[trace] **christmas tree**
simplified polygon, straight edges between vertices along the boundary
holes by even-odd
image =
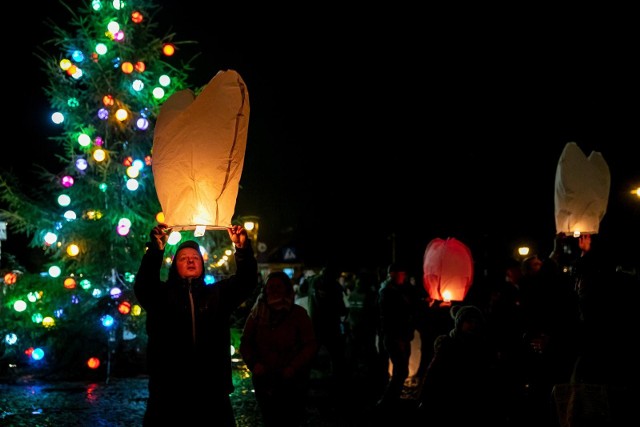
[[[151,172],[154,123],[162,103],[178,90],[186,89],[191,59],[179,59],[180,44],[173,33],[157,38],[154,18],[159,9],[151,0],[108,1],[86,0],[76,10],[63,3],[70,17],[64,28],[53,22],[47,22],[55,37],[37,53],[49,82],[44,91],[52,109],[51,119],[60,130],[50,138],[57,163],[41,170],[39,176],[43,187],[35,194],[25,194],[9,176],[0,177],[0,220],[6,225],[7,231],[28,236],[31,247],[43,251],[40,271],[26,271],[15,256],[4,254],[0,268],[2,283],[0,314],[0,375],[30,372],[68,376],[104,375],[133,373],[142,369],[146,345],[145,314],[136,303],[132,288],[136,272],[152,227],[163,219]],[[200,238],[208,266],[209,283],[230,272],[223,252],[231,248],[225,231],[209,231]],[[193,234],[184,231],[171,236],[167,259],[169,265],[173,249],[184,239],[193,238]]]

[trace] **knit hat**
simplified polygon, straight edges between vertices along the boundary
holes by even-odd
[[[471,305],[466,305],[462,306],[452,306],[450,310],[450,314],[454,321],[454,330],[460,330],[462,326],[465,321],[471,321],[475,322],[479,326],[484,325],[485,321],[484,316],[482,312],[478,307]]]

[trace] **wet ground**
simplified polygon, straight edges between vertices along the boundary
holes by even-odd
[[[79,426],[86,427],[140,426],[147,399],[147,377],[142,376],[131,378],[109,378],[104,381],[46,381],[31,377],[21,377],[0,383],[0,426],[17,427]],[[304,427],[361,427],[391,425],[407,425],[415,411],[415,402],[411,394],[411,388],[407,387],[400,407],[394,409],[393,424],[385,421],[387,414],[381,414],[374,409],[380,390],[371,383],[369,378],[355,378],[338,396],[330,390],[326,375],[321,371],[313,371]],[[251,381],[242,365],[233,368],[236,390],[232,396],[238,427],[258,427],[262,425],[251,387]]]

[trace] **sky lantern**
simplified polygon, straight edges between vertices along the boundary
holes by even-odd
[[[423,259],[423,284],[432,299],[446,302],[457,301],[463,301],[472,284],[473,278],[473,260],[471,252],[467,246],[455,238],[448,238],[444,240],[440,238],[435,238],[427,245]]]
[[[556,230],[557,234],[563,233],[572,236],[578,236],[582,233],[596,234],[599,230],[600,223],[606,212],[610,188],[611,178],[609,168],[601,153],[594,151],[587,157],[575,142],[570,142],[565,145],[556,169],[554,198]]]
[[[189,89],[176,92],[162,105],[156,123],[154,132],[152,168],[157,194],[167,224],[175,230],[224,229],[230,226],[234,212],[245,155],[250,107],[248,91],[243,80],[236,71],[219,71],[197,96]]]

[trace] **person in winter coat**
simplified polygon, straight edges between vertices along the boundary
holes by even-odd
[[[305,413],[311,367],[316,355],[318,348],[312,322],[304,307],[294,304],[295,291],[289,277],[285,272],[277,271],[269,274],[263,288],[246,321],[241,338],[240,353],[251,372],[256,398],[260,408],[264,427],[299,427]]]
[[[415,289],[408,281],[406,269],[398,263],[393,263],[388,266],[388,276],[383,282],[378,292],[379,321],[380,334],[383,344],[383,349],[393,366],[391,375],[381,398],[377,403],[378,407],[386,407],[397,404],[400,400],[405,381],[409,375],[409,365],[411,353],[411,345],[417,325],[417,320],[420,298]]]
[[[213,426],[236,427],[235,418],[229,395],[233,392],[230,353],[230,318],[234,310],[249,297],[257,285],[257,264],[247,232],[240,226],[231,226],[226,230],[235,247],[236,271],[234,275],[213,284],[206,284],[204,280],[204,261],[197,242],[192,240],[183,242],[178,248],[165,281],[160,276],[169,229],[166,224],[158,224],[152,231],[134,283],[135,297],[146,312],[148,389],[149,395],[143,421],[143,426],[170,425],[198,425],[202,423]]]
[[[497,373],[498,357],[488,338],[484,313],[474,305],[453,305],[449,311],[454,322],[454,328],[449,333],[438,336],[434,342],[434,355],[426,370],[421,397],[420,413],[424,418],[425,424],[436,427],[459,427],[477,424],[481,420],[483,425],[506,426],[505,411],[502,405],[504,398],[499,392],[502,388]]]

